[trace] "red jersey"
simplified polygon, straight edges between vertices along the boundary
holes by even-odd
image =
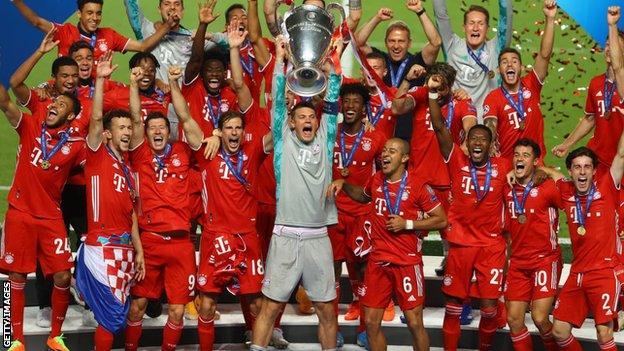
[[[238,234],[254,232],[257,209],[257,201],[253,193],[259,169],[266,156],[263,149],[262,138],[253,138],[251,142],[242,145],[240,152],[230,156],[232,167],[236,170],[240,161],[244,162],[240,173],[248,185],[244,186],[229,168],[221,151],[217,155],[213,160],[206,160],[199,152],[196,157],[200,165],[206,204],[206,217],[205,221],[210,231]]]
[[[170,94],[165,94],[156,88],[153,92],[148,94],[140,93],[141,111],[143,121],[149,113],[156,112],[160,112],[166,117],[168,113],[168,106],[171,100]],[[130,96],[130,87],[118,87],[107,92],[104,96],[103,105],[103,109],[105,113],[113,109],[118,109],[129,110]]]
[[[189,197],[189,173],[192,151],[188,145],[182,142],[175,142],[171,144],[171,148],[168,154],[161,157],[162,161],[160,165],[156,156],[145,139],[141,144],[129,153],[130,165],[135,172],[136,188],[139,198],[137,210],[139,226],[142,230],[155,232],[188,231],[190,226],[190,212],[188,207]]]
[[[123,165],[109,150],[103,142],[94,150],[87,146],[87,153],[85,169],[87,202],[88,229],[87,240],[94,242],[99,235],[108,236],[115,234],[131,233],[132,225],[133,202],[128,183],[136,184],[130,171],[124,173],[125,159]]]
[[[500,156],[511,160],[513,156],[513,146],[517,140],[524,138],[528,138],[537,142],[541,150],[541,160],[545,156],[547,151],[544,142],[544,118],[542,114],[540,106],[541,98],[541,92],[543,84],[539,79],[535,71],[531,71],[521,79],[520,85],[522,90],[524,114],[524,129],[521,129],[521,120],[518,115],[518,111],[507,101],[501,88],[500,87],[490,92],[486,97],[484,101],[484,119],[493,118],[498,121],[497,126],[498,139],[500,146]],[[513,93],[509,93],[516,104],[518,103],[518,93]]]
[[[394,87],[385,87],[391,93],[383,96],[384,100],[378,91],[371,92],[370,99],[367,109],[367,118],[372,123],[376,130],[380,130],[386,137],[386,139],[392,138],[394,135],[394,130],[396,126],[397,120],[392,113],[391,106],[391,102],[395,97],[398,89]],[[362,81],[351,77],[342,76],[342,85],[358,83],[362,83]],[[384,105],[383,101],[387,102]]]
[[[83,163],[86,157],[84,140],[80,138],[70,137],[64,144],[49,160],[50,165],[49,169],[43,169],[43,159],[41,138],[43,125],[47,114],[47,109],[39,109],[32,115],[23,113],[15,129],[19,136],[19,143],[17,157],[17,163],[13,182],[8,197],[8,202],[10,206],[36,217],[48,219],[57,219],[62,218],[60,207],[61,193],[71,171]],[[60,132],[66,131],[68,127],[64,126],[59,128],[46,130],[47,149],[49,153],[61,140]]]
[[[624,109],[620,103],[620,98],[614,82],[608,80],[607,89],[613,89],[613,93],[610,104],[610,114],[605,115],[605,85],[606,75],[602,74],[593,78],[589,84],[585,107],[585,113],[594,116],[595,125],[594,134],[587,144],[596,154],[600,162],[606,166],[610,166],[616,153],[618,143],[624,127]]]
[[[363,132],[360,142],[355,151],[350,163],[346,166],[341,151],[341,141],[344,137],[345,148],[344,152],[347,158],[349,157],[357,138],[357,134],[352,135],[342,132],[342,124],[338,126],[338,133],[333,151],[333,179],[344,179],[351,184],[364,187],[376,172],[375,161],[380,154],[386,141],[386,137],[382,132],[374,131],[373,132],[367,131]],[[337,209],[341,212],[350,216],[359,216],[364,215],[370,212],[370,206],[364,205],[351,199],[344,192],[340,192],[335,199]],[[346,178],[341,173],[345,167],[349,173]]]
[[[524,203],[524,214],[527,222],[521,224],[518,220],[518,215],[511,191],[515,191],[518,203],[522,206],[525,186],[517,184],[512,188],[509,184],[505,184],[505,199],[507,211],[506,225],[511,235],[511,256],[514,266],[521,268],[531,268],[536,266],[542,259],[560,256],[558,241],[558,209],[560,205],[559,192],[554,182],[550,179],[530,190]]]
[[[449,227],[447,233],[447,240],[454,244],[465,246],[488,246],[498,244],[504,244],[504,240],[501,234],[502,230],[504,210],[504,189],[506,182],[506,175],[511,169],[508,160],[497,157],[490,157],[489,162],[491,166],[491,174],[489,191],[485,192],[485,185],[487,170],[487,164],[476,169],[476,176],[478,181],[479,193],[483,198],[478,202],[474,183],[471,176],[471,163],[469,157],[462,152],[457,144],[455,144],[447,161],[447,165],[451,180],[451,191],[452,199],[448,213]]]
[[[224,113],[230,110],[238,110],[237,95],[232,89],[226,86],[222,88],[220,96],[213,96],[208,93],[204,86],[203,79],[198,75],[189,83],[182,84],[182,93],[189,106],[189,110],[192,118],[199,124],[205,136],[211,136],[212,132],[217,126],[219,116]],[[214,118],[217,123],[212,120]]]
[[[247,44],[240,48],[240,57],[243,68],[243,76],[245,84],[249,87],[253,98],[256,103],[260,104],[261,90],[262,83],[265,78],[265,70],[271,65],[274,59],[272,55],[263,68],[256,62],[253,47],[248,41]],[[269,52],[274,52],[274,45],[272,41],[266,38],[262,38]]]
[[[92,34],[82,33],[76,25],[70,23],[62,24],[54,23],[54,26],[57,30],[52,40],[59,41],[58,48],[58,56],[68,56],[70,46],[77,41],[87,41],[94,49],[93,55],[96,64],[102,55],[109,51],[124,52],[127,45],[130,39],[120,34],[111,28],[99,28]]]
[[[451,184],[447,168],[444,162],[444,158],[440,151],[436,135],[432,125],[428,102],[428,89],[424,88],[418,88],[406,94],[414,100],[413,124],[413,130],[410,145],[410,168],[425,179],[429,184],[435,187],[447,187]],[[453,99],[451,102],[441,106],[442,115],[448,127],[447,117],[451,105],[453,114],[450,120],[450,129],[454,142],[459,145],[463,142],[463,119],[472,116],[476,116],[476,110],[470,100],[459,100]]]
[[[422,263],[422,238],[427,232],[412,231],[390,232],[385,227],[390,215],[389,206],[395,206],[402,179],[394,182],[388,182],[389,197],[391,204],[387,204],[384,191],[384,174],[380,171],[368,180],[364,190],[365,194],[370,197],[374,208],[371,217],[371,237],[373,249],[370,254],[370,259],[374,262],[388,262],[398,265],[414,265]],[[415,173],[409,171],[407,175],[404,192],[402,194],[399,209],[399,215],[406,220],[422,220],[426,214],[437,208],[440,204],[433,190],[420,179],[414,177]]]
[[[579,196],[583,215],[585,215],[585,226],[586,232],[583,236],[578,234],[579,222],[576,211],[576,203],[575,198],[576,190],[574,184],[571,180],[559,180],[556,184],[559,189],[562,208],[566,215],[572,244],[573,258],[571,266],[571,272],[578,273],[613,267],[618,263],[616,253],[621,251],[621,245],[617,230],[617,218],[616,211],[619,205],[619,190],[615,185],[610,172],[605,172],[599,179],[595,179],[593,186],[596,190],[588,214],[586,211],[587,195]]]

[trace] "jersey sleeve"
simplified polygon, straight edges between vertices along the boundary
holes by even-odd
[[[376,179],[378,177],[378,173],[373,176],[368,178],[368,179],[363,189],[364,193],[367,197],[372,198],[372,193],[373,183]]]
[[[418,192],[418,196],[416,200],[418,207],[422,208],[426,212],[428,213],[432,211],[436,208],[441,205],[441,204],[434,191],[428,184],[422,183]]]
[[[524,77],[523,82],[530,90],[532,94],[537,94],[538,99],[539,97],[544,83],[539,79],[539,78],[534,70],[532,70]]]
[[[21,138],[26,137],[28,133],[32,130],[33,130],[35,122],[34,121],[34,116],[21,111],[21,116],[19,121],[15,129],[18,134]]]
[[[587,93],[585,105],[585,111],[584,111],[586,115],[591,115],[596,114],[595,106],[593,102],[594,90],[594,85],[592,80],[587,90]]]
[[[412,90],[409,91],[405,96],[411,98],[414,102],[415,107],[419,105],[419,104],[423,104],[428,102],[428,89],[424,87],[417,87]]]
[[[495,91],[491,91],[486,97],[483,104],[483,119],[492,118],[498,120],[498,109],[496,96]]]
[[[130,39],[120,34],[116,31],[112,29],[109,29],[109,34],[111,39],[111,43],[112,47],[110,48],[111,50],[120,52],[124,52],[127,45]]]
[[[137,169],[139,164],[144,160],[148,159],[150,155],[149,156],[148,151],[149,147],[145,138],[144,138],[138,146],[132,150],[129,151],[129,158],[132,168]]]
[[[69,23],[61,24],[57,23],[53,23],[54,28],[56,29],[56,33],[54,34],[53,39],[55,41],[61,41],[69,37],[70,37],[71,31],[71,26],[75,26],[74,25]]]
[[[458,104],[458,116],[460,117],[460,121],[467,117],[471,116],[476,117],[477,113],[475,106],[473,105],[471,100],[461,100]]]

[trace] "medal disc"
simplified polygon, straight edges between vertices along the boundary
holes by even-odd
[[[346,178],[347,177],[349,176],[349,172],[348,168],[343,168],[341,171],[341,175]]]
[[[586,234],[586,230],[585,227],[581,226],[577,228],[577,234],[582,236]]]
[[[523,121],[522,120],[519,124],[519,128],[520,130],[524,130],[525,128],[525,122]]]
[[[491,69],[488,73],[488,77],[489,79],[493,79],[495,76],[495,72],[492,70]]]
[[[520,214],[518,217],[518,221],[521,225],[522,224],[526,223],[526,220],[527,218],[525,214]]]
[[[603,117],[608,120],[610,119],[610,112],[612,111],[608,110],[604,112]]]
[[[51,163],[47,160],[43,160],[41,164],[41,168],[44,170],[46,170],[50,168],[51,167]]]

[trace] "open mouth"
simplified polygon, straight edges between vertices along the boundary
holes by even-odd
[[[48,112],[47,119],[50,121],[54,121],[56,118],[58,114],[58,111],[54,108],[50,108]]]
[[[210,79],[208,83],[209,88],[212,89],[219,89],[220,87],[220,81],[217,79]]]
[[[387,170],[391,163],[391,158],[389,157],[383,157],[381,161],[382,169]]]
[[[91,69],[91,66],[89,65],[82,65],[81,67],[80,65],[79,71],[82,73],[90,73]]]
[[[516,171],[523,171],[526,167],[522,162],[518,162],[515,166]]]
[[[506,75],[507,80],[511,81],[515,80],[517,74],[515,70],[510,69],[505,72],[505,77]]]
[[[146,84],[144,85],[148,85],[151,84],[152,80],[151,78],[143,78],[142,80],[141,78],[141,83]]]
[[[350,110],[349,110],[344,113],[345,117],[347,117],[351,119],[355,118],[357,114],[356,115],[356,111]]]
[[[313,129],[311,125],[305,125],[302,130],[302,133],[305,138],[311,138],[312,136],[312,131]]]
[[[155,146],[161,146],[163,144],[164,140],[164,138],[162,136],[158,135],[153,137],[153,142]]]
[[[579,186],[584,187],[588,184],[588,178],[586,177],[579,177],[577,182]]]
[[[240,138],[236,137],[230,137],[227,142],[229,147],[233,150],[238,148],[240,142]]]
[[[483,154],[484,150],[482,148],[478,147],[474,148],[473,148],[472,152],[472,156],[475,158],[480,158]]]
[[[481,35],[479,35],[481,34],[477,32],[475,33],[470,34],[470,38],[475,39],[479,39]]]
[[[126,147],[129,146],[130,137],[125,135],[120,138],[120,144],[126,146]]]

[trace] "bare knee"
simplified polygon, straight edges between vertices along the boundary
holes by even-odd
[[[168,316],[170,321],[176,324],[180,324],[182,321],[184,313],[184,305],[180,304],[170,304],[169,307],[168,312]]]
[[[520,315],[516,315],[509,313],[508,312],[507,318],[507,322],[511,330],[516,330],[520,329],[524,327],[524,314]]]
[[[202,294],[200,299],[199,310],[198,312],[201,317],[206,320],[209,320],[213,318],[216,310],[216,300],[208,295]]]
[[[143,317],[145,313],[147,306],[148,302],[147,298],[134,298],[131,303],[130,308],[128,315],[128,320],[135,322],[141,320]]]
[[[548,314],[547,314],[540,312],[532,312],[531,316],[533,321],[536,326],[541,332],[548,331],[549,328],[550,330],[551,325],[550,318],[549,320]]]
[[[71,282],[71,273],[68,271],[60,271],[62,272],[58,272],[53,275],[54,284],[59,287],[64,288],[69,287]]]
[[[553,337],[560,342],[569,338],[571,334],[571,325],[567,323],[558,321],[555,321],[553,325],[552,332]]]
[[[609,341],[614,338],[613,337],[613,328],[609,325],[597,325],[596,327],[598,342],[603,343]]]
[[[325,325],[337,323],[337,320],[334,311],[333,302],[317,302],[314,303],[320,323]]]

